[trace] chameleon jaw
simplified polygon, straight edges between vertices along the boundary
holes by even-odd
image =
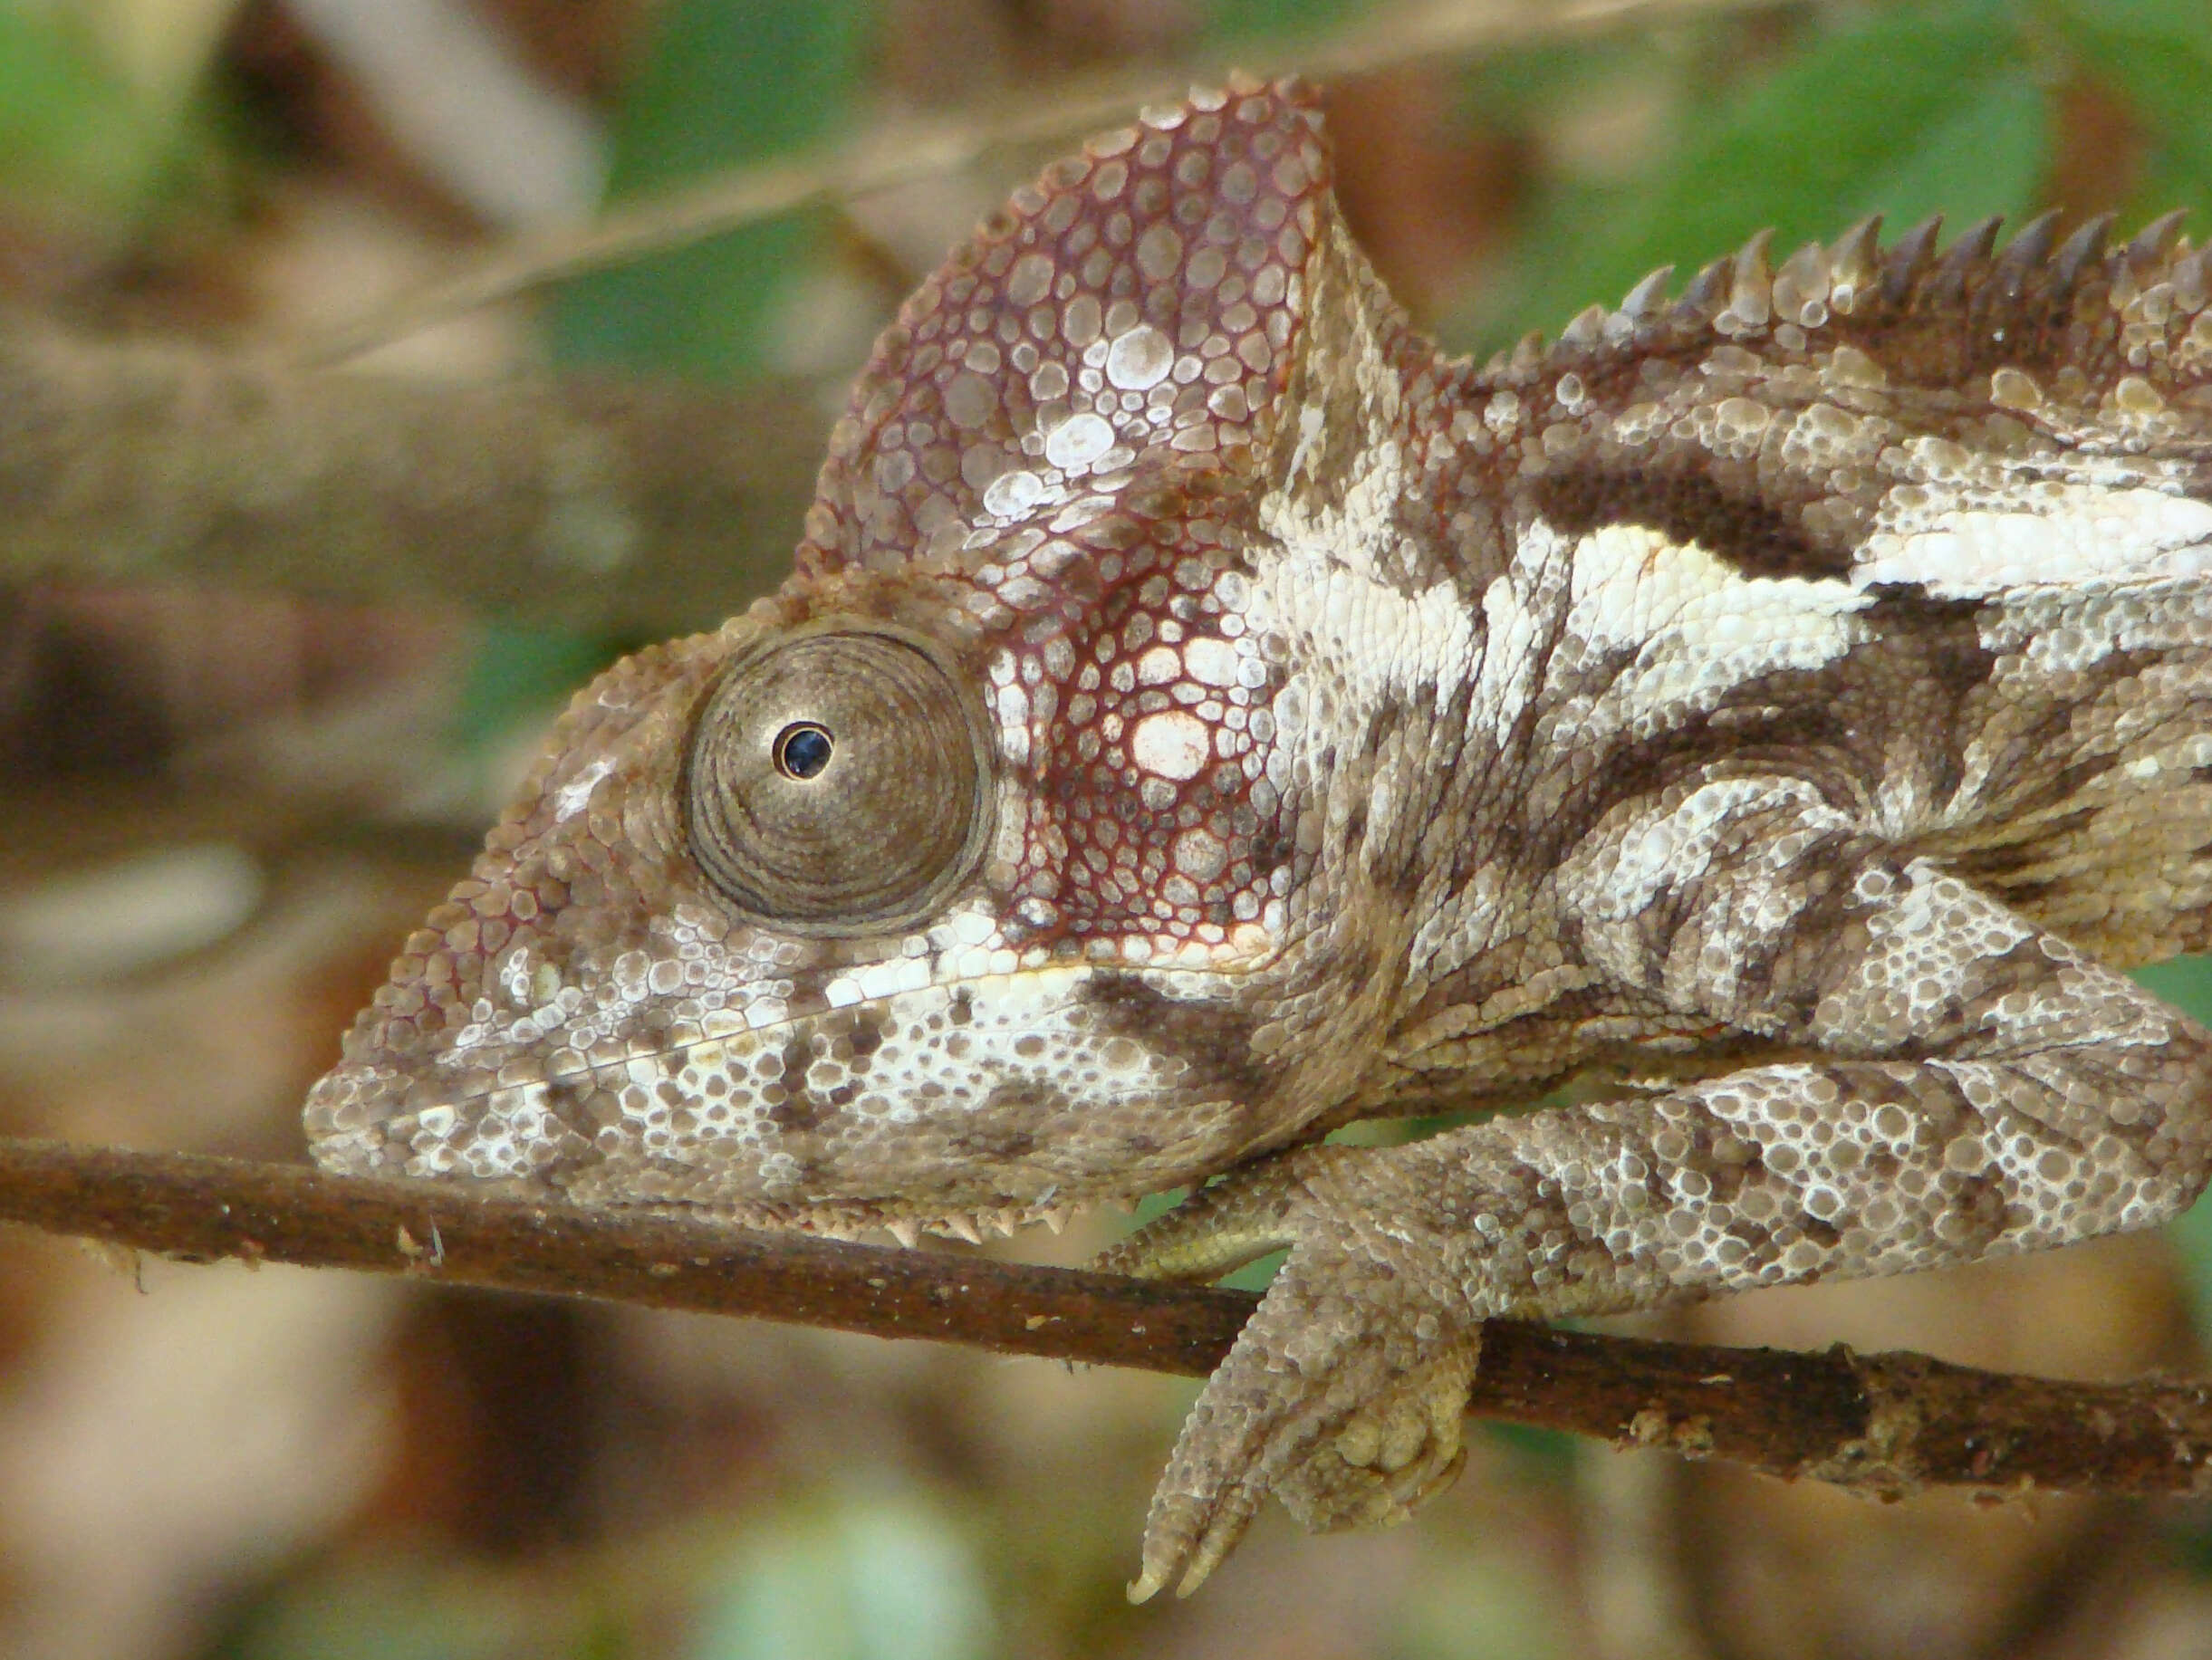
[[[315,1087],[307,1118],[316,1160],[340,1171],[518,1183],[586,1204],[713,1214],[746,1224],[851,1237],[880,1227],[906,1242],[924,1232],[972,1240],[1063,1219],[1072,1207],[1180,1185],[1243,1156],[1256,1139],[1266,1081],[1250,1065],[1244,976],[1175,971],[1173,997],[1158,980],[1078,964],[916,988],[788,1017],[759,1031],[724,1019],[711,1038],[667,1013],[624,1012],[620,1030],[590,1044],[511,1043],[495,1032],[394,1061],[389,1053],[342,1065]]]

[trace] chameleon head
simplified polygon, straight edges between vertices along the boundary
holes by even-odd
[[[792,582],[720,630],[632,657],[581,694],[467,880],[414,937],[306,1110],[315,1156],[328,1166],[551,1185],[587,1202],[691,1204],[828,1230],[1007,1221],[1190,1179],[1295,1135],[1362,1089],[1331,1032],[1372,1024],[1395,990],[1383,953],[1301,933],[1316,883],[1358,866],[1324,856],[1372,825],[1333,788],[1347,686],[1330,667],[1351,608],[1329,561],[1359,548],[1361,523],[1318,524],[1323,474],[1357,475],[1390,449],[1407,336],[1334,219],[1314,110],[1295,90],[1245,88],[1150,117],[1052,170],[929,280],[883,338],[835,433]],[[1285,536],[1329,550],[1306,568],[1284,556]]]

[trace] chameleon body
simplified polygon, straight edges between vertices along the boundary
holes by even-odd
[[[1447,360],[1404,322],[1338,219],[1316,107],[1297,87],[1246,84],[1146,117],[1047,171],[932,275],[882,338],[836,429],[791,581],[717,631],[639,653],[582,692],[469,877],[414,937],[306,1109],[314,1156],[332,1170],[475,1177],[601,1204],[697,1207],[752,1224],[967,1233],[1226,1174],[1106,1259],[1134,1273],[1208,1276],[1287,1244],[1286,1266],[1193,1412],[1154,1502],[1137,1593],[1203,1578],[1270,1492],[1315,1528],[1394,1521],[1450,1477],[1482,1319],[1623,1310],[1717,1291],[1951,1264],[2159,1222],[2205,1183],[2212,1039],[2114,970],[2205,943],[2212,898],[2212,273],[2167,221],[2109,252],[2098,225],[2059,245],[2045,219],[1996,251],[1991,225],[1938,248],[1932,225],[1881,249],[1870,225],[1774,264],[1763,238],[1667,293],[1665,273],[1486,367]],[[1356,1118],[1496,1108],[1471,1126],[1388,1149],[1315,1145]],[[1582,1103],[1515,1111],[1580,1077]]]

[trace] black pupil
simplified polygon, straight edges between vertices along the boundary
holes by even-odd
[[[831,759],[833,744],[831,734],[822,726],[800,722],[786,727],[776,738],[774,752],[777,765],[786,775],[798,780],[813,779],[822,772]]]

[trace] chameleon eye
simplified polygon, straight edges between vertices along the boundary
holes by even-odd
[[[981,701],[925,643],[855,624],[777,641],[739,658],[724,673],[695,719],[683,781],[687,831],[696,862],[727,899],[758,918],[802,934],[897,928],[920,919],[974,872],[987,836],[992,777]]]
[[[819,776],[828,764],[833,751],[834,740],[824,728],[812,722],[797,722],[786,726],[775,740],[775,759],[778,769],[784,776],[796,780],[808,780]]]

